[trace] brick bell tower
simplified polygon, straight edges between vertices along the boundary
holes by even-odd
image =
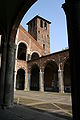
[[[44,50],[44,55],[46,55],[50,53],[50,24],[52,23],[47,20],[37,15],[38,16],[36,16],[27,23],[28,27],[28,31],[31,36],[33,36],[34,39],[41,45]]]

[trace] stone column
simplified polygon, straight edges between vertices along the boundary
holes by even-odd
[[[28,51],[26,49],[26,61],[28,61]]]
[[[58,74],[59,86],[59,91],[60,93],[64,93],[64,88],[63,75],[63,70],[58,70]]]
[[[18,72],[14,71],[14,91],[16,91],[16,77],[17,73]]]
[[[16,49],[15,58],[15,64],[14,77],[14,91],[16,91],[16,81],[17,69],[17,59],[18,49],[18,45],[16,45]]]
[[[27,54],[27,61],[31,60],[31,55],[29,54]]]
[[[3,35],[1,39],[2,39],[2,45],[1,43],[2,51],[1,64],[1,70],[0,83],[0,105],[4,104],[3,103],[4,95],[4,87],[5,79],[6,67],[6,63],[7,49],[7,42],[4,42],[5,40]]]
[[[44,72],[40,67],[40,91],[43,92],[44,92]]]
[[[27,74],[27,70],[25,70],[25,82],[24,91],[28,91],[28,83]]]
[[[80,53],[79,55],[80,47],[80,0],[66,0],[66,2],[67,3],[63,4],[63,8],[65,12],[67,20],[68,35],[69,49],[70,58],[71,74],[71,85],[72,101],[72,106],[73,120],[80,120]]]
[[[8,107],[12,105],[13,105],[13,101],[14,89],[14,73],[15,59],[15,52],[16,48],[15,43],[14,44],[11,40],[10,43],[8,45],[8,49],[7,53],[8,51],[7,55],[7,59],[6,72],[5,83],[4,96],[4,106],[8,106]]]
[[[28,82],[27,87],[27,91],[30,91],[30,84],[31,74],[32,73],[28,72]]]

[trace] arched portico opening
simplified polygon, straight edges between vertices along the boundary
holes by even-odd
[[[25,71],[23,69],[19,69],[17,72],[16,81],[16,90],[24,90],[25,82]]]
[[[25,60],[26,62],[26,56],[27,48],[25,44],[24,43],[20,43],[18,47],[18,53],[17,58],[20,60]]]
[[[59,91],[58,84],[58,67],[56,63],[52,61],[51,61],[47,63],[44,70],[44,91],[52,91],[56,92]]]
[[[71,80],[70,67],[70,59],[67,59],[64,65],[64,92],[71,92]]]
[[[33,65],[31,69],[31,73],[30,86],[30,90],[39,91],[40,87],[39,86],[39,72],[40,72],[39,68],[36,64],[34,65]]]
[[[31,57],[31,60],[35,60],[39,58],[39,54],[35,52],[34,52]]]

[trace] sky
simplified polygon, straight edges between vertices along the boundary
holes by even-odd
[[[68,43],[67,30],[66,20],[66,16],[62,7],[62,4],[66,1],[64,0],[39,0],[33,5],[32,6],[24,16],[21,22],[21,25],[27,30],[28,30],[28,26],[25,24],[35,16],[38,15],[50,21],[51,21],[50,30],[50,52],[53,53],[67,48],[68,47]]]

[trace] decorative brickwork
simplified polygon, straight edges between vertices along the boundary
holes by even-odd
[[[40,68],[45,68],[45,67],[47,63],[48,62],[53,61],[57,64],[58,68],[60,63],[60,70],[63,70],[64,69],[64,65],[66,61],[69,57],[69,50],[68,49],[63,51],[58,52],[45,56],[41,57],[37,60],[29,61],[28,62],[29,69],[31,69],[31,67],[33,64],[37,64],[39,67]]]

